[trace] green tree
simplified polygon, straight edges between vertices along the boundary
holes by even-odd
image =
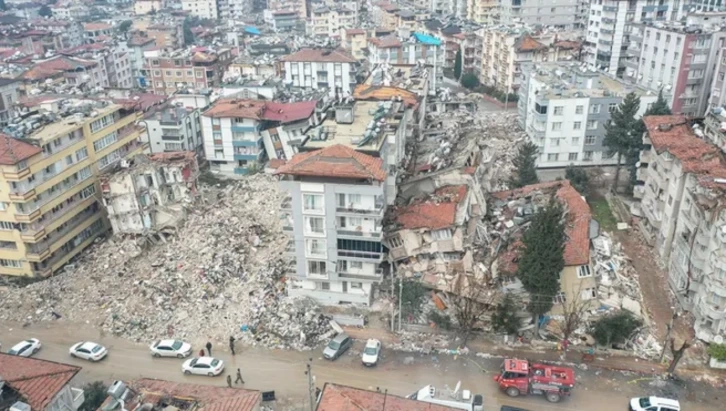
[[[480,85],[479,78],[473,73],[467,73],[462,75],[461,80],[460,82],[462,86],[468,89],[473,89]]]
[[[0,11],[6,11],[8,9],[6,5],[5,0],[0,0]]]
[[[708,349],[708,353],[710,357],[715,359],[718,361],[726,361],[726,344],[714,344],[709,345]]]
[[[622,163],[623,158],[632,160],[633,152],[641,146],[642,142],[642,121],[635,118],[640,106],[640,98],[634,93],[629,93],[611,114],[610,122],[605,126],[606,134],[603,143],[608,149],[608,153],[616,155],[617,159],[615,178],[613,185],[613,191],[617,191]]]
[[[43,17],[50,17],[54,14],[53,13],[49,6],[44,4],[45,5],[41,6],[38,12],[39,15]]]
[[[517,302],[511,293],[506,293],[501,302],[497,304],[495,311],[491,318],[494,331],[499,332],[503,332],[509,335],[516,334],[521,326],[521,321],[518,315],[519,308]]]
[[[155,8],[153,6],[152,9],[151,9],[149,14],[152,15],[156,15],[157,12]]]
[[[190,45],[194,43],[195,38],[193,33],[191,30],[191,22],[188,16],[184,21],[183,24],[183,28],[184,44],[186,45]]]
[[[132,20],[126,20],[122,22],[121,22],[118,27],[118,31],[121,33],[125,33],[128,32],[131,27],[133,23]]]
[[[580,194],[586,198],[589,194],[589,184],[590,186],[589,176],[585,170],[581,168],[570,165],[566,168],[565,173],[565,177]]]
[[[672,112],[668,104],[663,95],[663,91],[662,88],[659,92],[658,98],[655,103],[651,104],[653,105],[645,111],[644,116],[653,115],[671,115]]]
[[[458,50],[455,57],[454,74],[454,75],[457,80],[460,80],[462,75],[462,55],[461,50]]]
[[[632,313],[626,310],[623,310],[616,313],[606,315],[600,318],[591,325],[590,333],[599,344],[609,347],[613,344],[619,344],[625,342],[632,334],[635,330],[642,326],[642,321],[634,316]]]
[[[524,248],[518,264],[517,275],[521,281],[525,290],[529,292],[530,298],[528,308],[536,324],[539,316],[550,311],[553,305],[553,300],[560,290],[560,274],[565,265],[563,256],[565,240],[565,231],[562,206],[553,198],[546,207],[540,209],[534,216],[530,226],[521,237]]]
[[[97,381],[87,384],[83,387],[85,399],[78,411],[96,411],[101,405],[107,396],[106,390],[107,388],[106,384],[102,381]]]
[[[405,318],[409,316],[417,316],[421,311],[428,293],[427,289],[418,280],[412,279],[405,279],[402,281],[401,301],[401,310],[402,318]],[[401,285],[401,281],[394,281],[394,288],[395,296],[399,297],[399,289]]]
[[[428,320],[433,323],[439,328],[445,330],[450,330],[453,326],[451,318],[447,315],[442,313],[437,310],[432,310],[428,312],[427,317]]]
[[[513,161],[516,176],[511,178],[509,182],[510,188],[520,188],[527,185],[534,184],[539,182],[536,172],[536,160],[538,153],[538,147],[529,141],[520,146],[516,155]]]

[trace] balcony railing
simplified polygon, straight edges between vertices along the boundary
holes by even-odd
[[[375,215],[380,215],[383,211],[383,204],[376,204],[374,209],[361,209],[353,207],[339,207],[341,206],[336,207],[336,211],[344,213],[362,214]]]
[[[383,275],[383,270],[379,268],[375,272],[375,273],[371,275],[365,274],[357,274],[345,272],[338,272],[338,276],[341,278],[355,279],[364,280],[372,280],[376,281],[381,279]]]
[[[380,231],[372,231],[356,230],[338,229],[337,231],[339,235],[347,236],[364,237],[376,238],[380,238],[382,234]],[[380,230],[380,227],[377,227],[376,230]]]
[[[59,231],[54,231],[47,236],[43,241],[33,244],[28,244],[27,249],[30,254],[41,254],[49,249],[51,245],[55,243],[59,239],[79,226],[80,224],[99,212],[99,210],[91,208],[78,214],[66,222],[67,226]]]
[[[384,253],[370,251],[348,250],[344,250],[338,249],[338,256],[343,257],[347,257],[354,258],[371,260],[380,261]]]

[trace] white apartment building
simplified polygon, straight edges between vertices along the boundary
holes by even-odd
[[[242,20],[249,17],[252,13],[253,4],[252,0],[218,0],[218,10],[220,18],[226,20]]]
[[[647,132],[642,139],[646,149],[641,152],[638,178],[642,184],[634,193],[641,200],[639,207],[641,232],[668,265],[668,281],[682,307],[694,315],[696,336],[708,342],[721,341],[726,337],[726,237],[726,213],[723,208],[726,185],[726,166],[721,149],[702,137],[704,133],[699,127],[696,131],[682,115],[645,117]],[[723,148],[722,110],[716,110],[707,122],[707,134],[715,141],[720,140],[719,146]]]
[[[219,16],[217,1],[215,0],[181,0],[182,10],[189,12],[192,15],[200,18],[207,19],[214,19],[216,20]]]
[[[268,159],[290,160],[296,152],[306,130],[317,121],[315,116],[317,101],[308,101],[292,103],[279,103],[267,101],[232,98],[218,99],[213,106],[203,113],[202,120],[204,151],[212,172],[227,176],[244,175],[261,168]]]
[[[134,3],[134,14],[139,15],[145,15],[150,13],[157,12],[161,11],[163,7],[163,0],[136,0]]]
[[[571,29],[576,28],[579,21],[578,14],[581,10],[580,4],[580,0],[500,0],[498,14],[499,23],[506,24],[522,23],[529,26],[541,25],[546,26],[552,26],[562,29]]]
[[[468,0],[430,0],[429,10],[433,13],[445,16],[454,16],[458,18],[463,19],[467,17],[467,10]]]
[[[466,9],[467,13],[467,19],[482,24],[492,24],[495,22],[498,15],[498,0],[468,0]]]
[[[590,3],[589,14],[589,20],[586,28],[587,32],[584,53],[584,59],[590,67],[594,67],[619,76],[624,69],[622,61],[625,57],[624,49],[628,46],[629,38],[633,24],[637,23],[659,21],[678,21],[685,14],[680,0],[634,0],[630,1],[610,0],[599,0]]]
[[[315,36],[326,37],[340,37],[343,30],[355,28],[359,25],[357,5],[356,3],[352,9],[344,6],[330,7],[325,6],[312,10],[310,19],[308,25],[308,34]]]
[[[201,156],[203,152],[202,130],[200,116],[200,110],[195,108],[189,108],[178,105],[167,104],[162,106],[155,107],[145,113],[143,122],[146,127],[146,132],[142,137],[142,141],[149,144],[149,149],[152,154],[168,152],[188,151],[195,152]]]
[[[605,126],[610,118],[610,112],[615,109],[625,95],[634,91],[641,97],[639,116],[657,99],[657,94],[640,87],[632,86],[609,75],[584,69],[572,63],[536,64],[532,69],[525,72],[519,94],[518,106],[519,124],[526,132],[530,140],[539,147],[538,168],[563,168],[569,165],[582,166],[598,166],[613,165],[617,163],[617,157],[608,155],[608,148],[603,145],[605,134]]]
[[[344,95],[352,95],[354,89],[357,82],[356,75],[359,63],[355,58],[346,51],[341,49],[334,50],[322,49],[303,49],[295,53],[285,56],[280,60],[283,64],[283,72],[285,81],[295,87],[319,90],[328,89],[331,96],[337,94]]]
[[[76,4],[69,4],[64,6],[55,6],[51,7],[53,18],[72,21],[73,20],[79,20],[83,18],[88,17],[90,13],[89,7],[84,5]]]
[[[374,285],[382,279],[383,273],[380,265],[384,260],[385,253],[382,243],[382,219],[386,207],[385,188],[386,174],[382,160],[359,152],[348,146],[339,144],[309,152],[296,154],[288,163],[279,167],[275,173],[281,177],[280,186],[288,195],[282,204],[281,215],[284,230],[290,232],[292,237],[285,253],[295,256],[287,274],[289,279],[288,296],[308,296],[325,305],[335,305],[343,303],[369,305],[373,302]]]
[[[674,114],[682,113],[691,116],[702,116],[706,111],[709,96],[714,80],[716,62],[726,36],[719,26],[705,25],[690,14],[686,23],[661,22],[656,25],[651,23],[633,24],[630,34],[630,43],[626,53],[627,58],[620,61],[625,65],[624,78],[642,86],[654,90],[662,89]],[[701,27],[697,30],[693,28],[697,23]],[[726,18],[726,13],[721,14]]]

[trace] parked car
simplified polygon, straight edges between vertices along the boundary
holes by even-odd
[[[652,396],[648,397],[632,398],[629,407],[629,411],[681,411],[680,403],[676,400],[659,397]]]
[[[168,340],[160,340],[153,343],[150,347],[151,352],[154,357],[174,357],[181,358],[188,357],[192,352],[192,346],[189,344],[179,340],[166,339]]]
[[[8,354],[23,357],[29,357],[38,352],[42,346],[39,340],[34,338],[29,339],[21,342],[12,347],[8,352]]]
[[[99,361],[104,358],[105,358],[108,353],[107,349],[101,345],[93,342],[80,342],[70,347],[70,353],[71,357],[85,359],[91,361]]]
[[[500,411],[530,411],[525,409],[513,407],[507,406],[502,406],[500,409]]]
[[[323,351],[323,357],[331,361],[336,359],[346,351],[352,344],[352,339],[348,335],[344,333],[340,333],[332,339]]]
[[[214,376],[220,375],[224,370],[224,361],[212,357],[199,357],[190,359],[184,362],[182,366],[182,371],[188,375],[192,374]]]
[[[382,346],[380,341],[375,339],[369,339],[367,342],[362,355],[362,361],[363,365],[368,366],[373,366],[377,364]]]

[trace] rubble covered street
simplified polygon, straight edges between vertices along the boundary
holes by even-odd
[[[112,334],[138,341],[147,341],[162,337],[224,341],[232,334],[249,344],[285,348],[302,348],[316,344],[321,333],[330,332],[327,318],[319,314],[315,303],[305,299],[285,298],[283,277],[287,262],[281,255],[288,240],[280,228],[278,210],[281,198],[271,176],[257,175],[223,188],[203,188],[187,219],[174,235],[164,237],[112,238],[97,245],[58,276],[20,288],[9,288],[0,292],[0,319],[30,323],[55,319],[86,323]]]

